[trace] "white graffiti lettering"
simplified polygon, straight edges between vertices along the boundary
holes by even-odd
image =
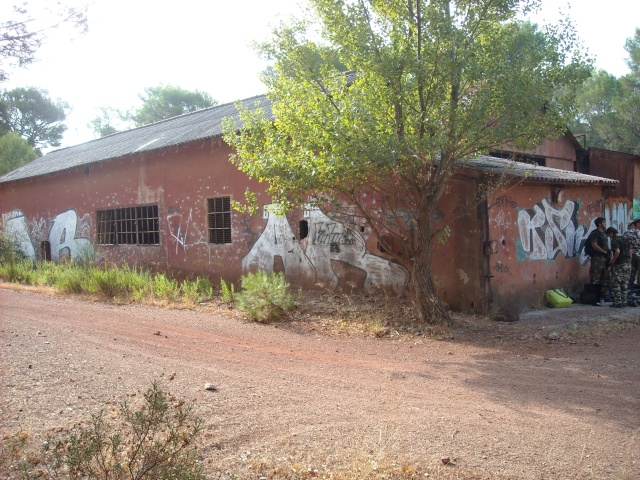
[[[534,205],[533,209],[524,209],[519,212],[517,222],[523,251],[529,254],[529,260],[541,260],[554,259],[560,252],[567,258],[574,257],[579,254],[581,245],[585,236],[586,227],[577,225],[576,214],[576,205],[574,201],[568,200],[560,211],[555,208],[544,198],[541,203]]]
[[[380,286],[390,288],[397,292],[402,292],[408,278],[408,272],[400,265],[367,252],[364,239],[360,234],[337,221],[333,221],[319,210],[308,209],[305,213],[309,219],[309,230],[307,239],[297,241],[286,218],[272,213],[268,214],[267,225],[259,238],[242,260],[243,272],[252,271],[259,268],[269,272],[273,271],[276,256],[282,261],[285,275],[298,281],[319,282],[333,288],[339,283],[339,275],[334,269],[333,260],[349,265],[366,273],[364,289]],[[333,247],[340,244],[340,248]]]
[[[45,238],[49,241],[51,250],[51,261],[58,262],[62,258],[73,258],[83,254],[92,246],[92,241],[88,238],[78,235],[78,216],[74,210],[68,210],[57,215],[51,223],[51,227],[48,234]],[[35,223],[30,236],[25,217],[21,211],[15,210],[3,215],[3,220],[7,232],[17,240],[21,250],[27,258],[36,259],[35,249],[33,243],[33,238],[41,239],[43,230],[46,223],[42,218]]]
[[[168,224],[171,237],[175,242],[175,253],[178,254],[180,249],[186,253],[188,248],[197,245],[206,245],[207,241],[206,236],[194,225],[192,218],[192,210],[190,209],[186,220],[181,213],[174,213],[167,216],[167,224]]]

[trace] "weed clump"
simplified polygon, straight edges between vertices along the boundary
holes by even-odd
[[[203,468],[197,459],[196,438],[201,428],[202,420],[194,417],[191,406],[180,400],[172,400],[154,382],[144,395],[144,399],[140,408],[135,408],[126,402],[120,403],[117,415],[108,415],[103,410],[93,415],[86,425],[80,425],[47,438],[39,459],[29,458],[13,470],[20,473],[18,478],[63,478],[78,479],[85,478],[122,480],[127,479],[153,480],[158,479],[195,480],[205,479]]]
[[[294,307],[294,299],[290,292],[290,285],[285,279],[282,272],[269,274],[259,269],[257,272],[251,272],[241,277],[241,284],[242,290],[235,294],[235,305],[240,309],[248,313],[251,319],[262,322],[266,322],[278,319],[286,312]]]

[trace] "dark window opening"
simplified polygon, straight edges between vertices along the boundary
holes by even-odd
[[[126,207],[97,211],[96,243],[102,245],[160,245],[158,208],[157,204],[148,206]]]
[[[41,259],[44,261],[51,261],[51,243],[48,241],[42,241],[41,244]]]
[[[301,220],[299,223],[299,236],[300,240],[301,240],[307,237],[309,232],[308,222],[305,220]]]
[[[208,221],[209,243],[214,244],[219,244],[232,243],[231,232],[231,208],[230,197],[217,197],[208,199]]]

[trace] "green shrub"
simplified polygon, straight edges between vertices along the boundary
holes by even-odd
[[[138,411],[125,402],[120,404],[118,417],[108,416],[102,411],[92,416],[88,426],[76,426],[70,433],[54,438],[48,438],[44,448],[43,468],[53,478],[107,478],[116,480],[133,479],[173,479],[196,480],[204,479],[203,468],[197,463],[195,441],[203,421],[192,416],[192,408],[181,401],[170,401],[167,396],[154,382],[144,395],[144,403]]]
[[[25,258],[25,254],[21,251],[19,243],[14,236],[8,234],[0,223],[0,264],[14,263]]]
[[[106,265],[102,268],[92,268],[87,271],[87,274],[90,278],[89,287],[87,293],[99,294],[107,298],[116,299],[129,299],[135,297],[137,292],[141,291],[147,291],[149,278],[144,271],[129,267],[126,263],[120,267],[113,265]]]
[[[177,282],[163,273],[159,273],[152,277],[151,286],[151,290],[153,297],[166,300],[171,301],[179,297],[180,289]]]
[[[85,272],[71,264],[58,264],[58,274],[55,280],[54,287],[66,293],[72,293],[77,294],[85,292],[85,288],[88,281],[86,272]]]
[[[235,299],[235,288],[233,283],[228,284],[221,278],[221,296],[223,302],[229,304],[233,304]]]
[[[193,304],[211,297],[213,294],[213,286],[208,278],[199,276],[194,280],[184,280],[180,286],[180,294],[183,301],[187,303]]]
[[[59,279],[61,275],[61,270],[58,264],[49,261],[45,261],[39,263],[37,267],[38,277],[36,282],[39,285],[55,286]]]
[[[0,278],[6,281],[16,283],[28,285],[32,285],[36,284],[38,275],[33,261],[24,257],[7,263],[0,264]]]
[[[238,308],[248,313],[251,319],[259,321],[269,321],[277,319],[285,312],[294,307],[294,300],[289,291],[290,285],[286,281],[282,272],[269,274],[259,269],[257,272],[248,274],[241,277],[242,290],[235,297],[235,303]]]

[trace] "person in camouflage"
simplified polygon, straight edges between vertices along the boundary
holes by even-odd
[[[610,278],[610,273],[607,267],[607,260],[609,249],[609,244],[607,236],[604,232],[606,227],[606,220],[602,217],[597,217],[594,221],[595,229],[591,231],[586,241],[591,246],[589,275],[591,284],[601,284],[602,288],[594,306],[603,306],[603,299],[607,294],[609,290]]]
[[[637,276],[639,282],[640,280],[640,219],[636,219],[629,225],[629,229],[623,235],[630,237],[632,251],[631,268],[629,283],[630,287],[635,285]]]
[[[631,268],[631,243],[627,237],[619,236],[617,230],[610,226],[605,232],[611,241],[611,248],[613,255],[610,261],[612,267],[611,290],[614,300],[612,307],[621,308],[627,306],[628,286]]]

